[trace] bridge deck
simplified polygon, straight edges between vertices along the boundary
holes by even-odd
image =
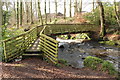
[[[40,50],[40,46],[39,48],[40,44],[39,46],[40,38],[39,38],[33,43],[34,44],[29,47],[31,48],[29,48],[24,52],[39,52]]]

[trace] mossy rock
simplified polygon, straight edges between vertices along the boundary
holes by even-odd
[[[102,53],[96,53],[94,54],[98,57],[107,57],[108,55],[108,53],[104,52],[100,52]]]
[[[90,56],[89,56],[85,58],[84,62],[84,66],[89,67],[93,69],[96,69],[99,64],[103,63],[103,60],[99,58]]]
[[[109,46],[114,46],[116,43],[113,41],[101,41],[98,43],[102,44],[111,45]]]
[[[117,73],[117,72],[113,66],[113,64],[107,61],[104,61],[102,64],[102,70],[104,71],[108,71],[109,74],[113,75]]]
[[[111,45],[115,45],[115,42],[111,41],[106,41],[105,44],[113,46]]]
[[[118,73],[115,69],[112,63],[109,62],[96,57],[89,56],[85,58],[84,62],[84,66],[91,68],[95,70],[101,70],[105,72],[107,71],[108,73],[112,75],[116,75]]]

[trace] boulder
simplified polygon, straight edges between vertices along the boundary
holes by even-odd
[[[108,55],[108,53],[106,52],[103,52],[99,53],[94,54],[98,57],[107,57]]]

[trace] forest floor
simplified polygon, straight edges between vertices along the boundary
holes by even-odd
[[[8,63],[1,63],[0,66],[2,66],[2,70],[0,70],[1,71],[2,78],[24,78],[24,80],[27,78],[40,78],[51,79],[60,78],[64,79],[65,78],[74,80],[73,79],[77,80],[75,79],[84,78],[90,79],[93,78],[102,79],[103,77],[103,80],[116,80],[113,76],[109,75],[106,73],[99,71],[92,70],[88,68],[80,68],[82,69],[73,68],[69,66],[65,66],[57,67],[51,64],[47,63],[47,62],[42,60],[38,58],[29,58],[22,60],[23,61]]]

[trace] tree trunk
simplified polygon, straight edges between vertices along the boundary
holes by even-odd
[[[50,0],[49,1],[49,13],[50,23],[51,21],[51,15],[50,12],[51,14],[50,9],[51,11],[50,4]]]
[[[74,5],[74,16],[78,11],[77,4],[77,0],[75,0]]]
[[[104,11],[104,9],[101,1],[99,0],[97,0],[98,5],[99,7],[100,15],[101,27],[100,36],[103,37],[104,37],[106,33],[105,24]]]
[[[38,0],[38,13],[39,23],[40,21],[43,26],[43,22],[41,12],[40,4],[40,0]]]
[[[22,17],[22,12],[23,8],[22,10],[23,5],[22,0],[21,0],[20,5],[20,24],[22,27],[23,15]]]
[[[16,25],[16,19],[17,21],[16,16],[16,9],[15,5],[16,5],[14,1],[14,12],[15,18],[14,16],[15,21],[14,25]]]
[[[26,17],[27,21],[26,19],[27,23],[29,23],[29,16],[28,18],[29,14],[29,11],[28,2],[25,2],[26,8]]]
[[[57,17],[57,0],[55,0],[55,9],[56,19]]]
[[[117,13],[116,4],[116,0],[114,0],[114,9],[117,21],[117,22],[120,28],[120,19],[118,11]]]
[[[0,0],[0,26],[2,26],[2,3],[1,0]],[[2,30],[0,29],[0,30]],[[1,27],[0,27],[1,28]]]
[[[69,9],[70,13],[69,11],[70,17],[72,17],[71,8],[71,4],[72,4],[71,0],[70,1],[70,6],[69,4],[70,8],[69,7],[70,11]]]
[[[118,11],[120,15],[120,0],[119,2]]]
[[[94,7],[95,3],[94,0],[93,1],[93,10],[92,10],[94,13]]]
[[[47,24],[47,18],[46,7],[46,0],[45,1],[45,24]]]
[[[36,19],[38,19],[38,9],[36,0],[35,1],[35,7],[36,15]]]
[[[2,12],[2,4],[1,0],[0,1],[0,40],[3,40],[3,36],[2,25],[2,15],[3,17]],[[0,41],[0,62],[2,61],[2,57],[3,51],[4,53],[3,45],[2,41]]]
[[[32,5],[32,0],[31,1],[31,24],[35,23],[33,21],[33,16]]]
[[[17,21],[17,29],[19,29],[19,4],[18,0],[17,1],[17,8],[16,15],[17,19],[16,17]]]
[[[6,8],[7,12],[8,11],[8,7],[9,3],[7,2],[5,2]]]
[[[80,6],[79,11],[81,14],[82,10],[82,0],[80,0]]]
[[[64,0],[64,20],[66,17],[66,0]]]

